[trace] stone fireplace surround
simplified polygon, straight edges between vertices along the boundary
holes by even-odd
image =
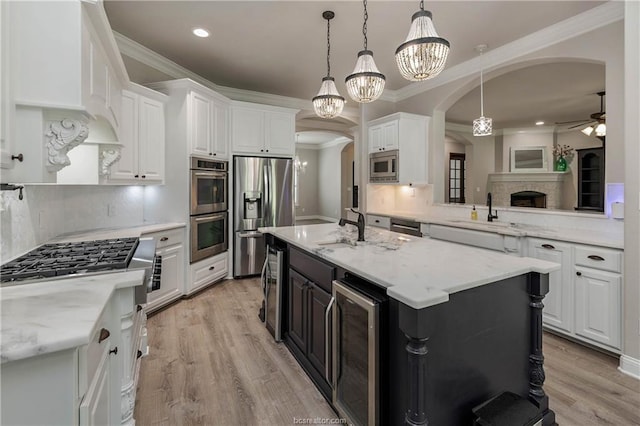
[[[507,206],[511,204],[511,194],[523,191],[534,191],[546,194],[546,208],[551,209],[557,209],[561,208],[562,202],[562,189],[563,183],[568,174],[567,172],[547,172],[519,173],[494,173],[488,175],[488,191],[492,193],[493,201],[494,205],[500,205]]]

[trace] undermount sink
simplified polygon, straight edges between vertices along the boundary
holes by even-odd
[[[324,248],[336,248],[355,247],[356,245],[355,243],[351,243],[343,241],[317,241],[316,244]]]

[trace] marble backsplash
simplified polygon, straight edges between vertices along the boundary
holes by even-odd
[[[18,200],[18,191],[4,191],[0,193],[0,264],[5,261],[51,239],[60,234],[98,228],[142,225],[144,216],[143,209],[144,188],[139,186],[79,186],[45,185],[27,185],[23,192],[24,196],[23,200]]]

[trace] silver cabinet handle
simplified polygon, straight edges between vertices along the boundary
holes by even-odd
[[[330,345],[329,332],[330,331],[329,326],[329,318],[331,310],[335,301],[335,297],[332,297],[326,309],[325,314],[325,378],[333,388],[333,381],[330,377],[329,365],[330,355],[329,349]]]

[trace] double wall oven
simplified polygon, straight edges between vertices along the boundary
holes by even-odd
[[[228,162],[197,157],[191,157],[190,194],[190,227],[191,243],[190,262],[193,263],[206,258],[228,250]]]

